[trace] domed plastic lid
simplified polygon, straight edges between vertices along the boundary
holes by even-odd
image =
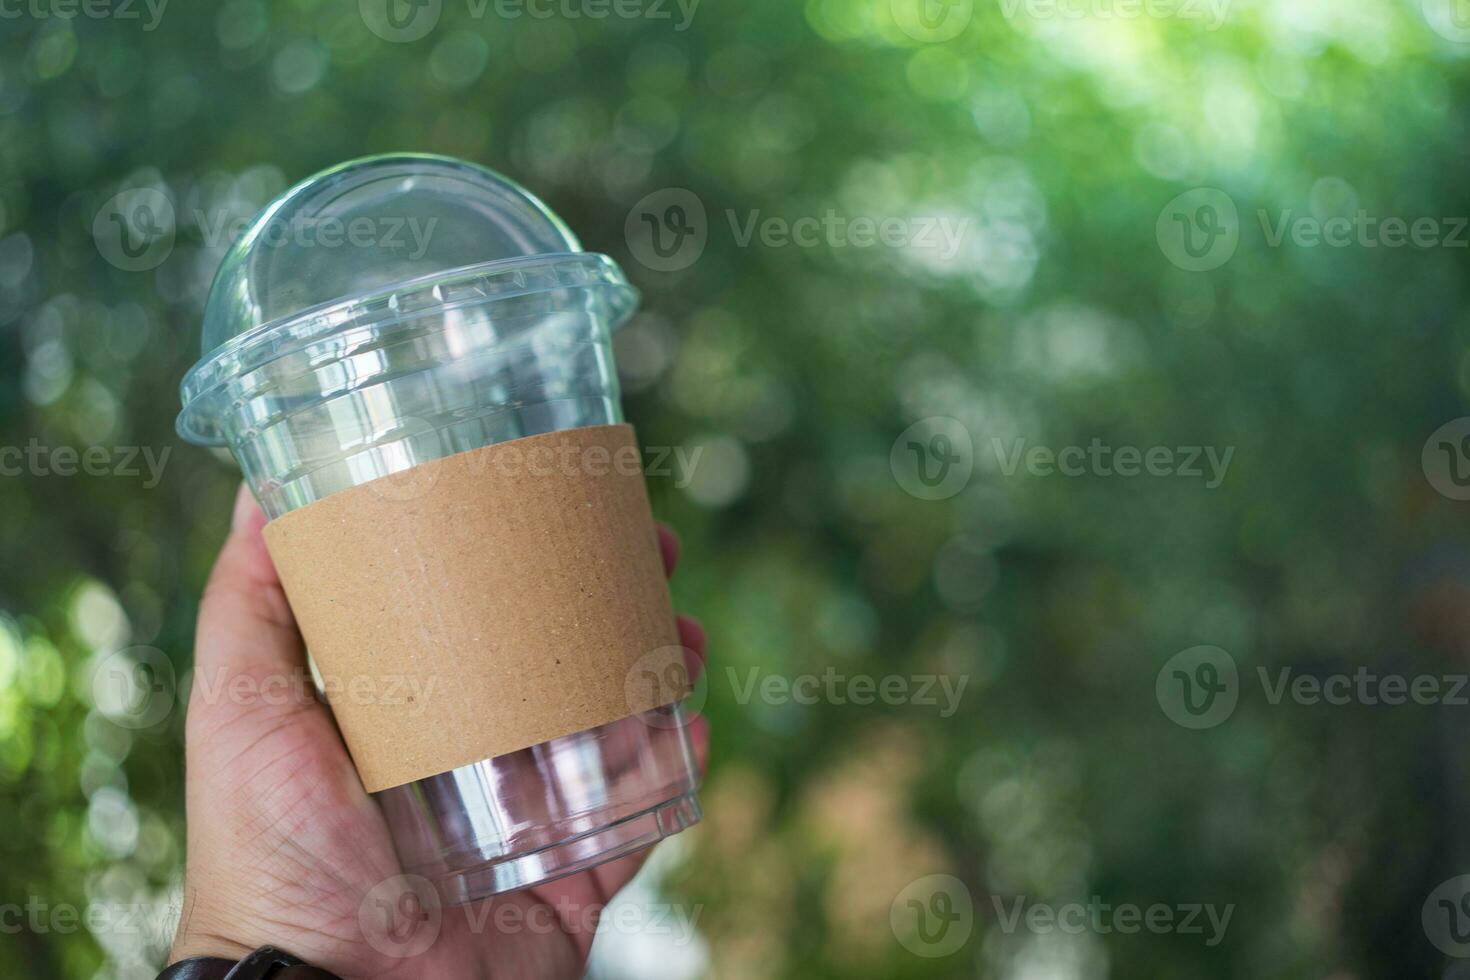
[[[398,306],[402,293],[431,290],[439,281],[483,274],[486,301],[566,284],[606,290],[614,328],[631,314],[638,296],[609,257],[583,253],[577,238],[542,202],[517,184],[488,169],[452,158],[421,154],[397,154],[360,159],[326,170],[290,189],[263,210],[225,256],[213,282],[204,315],[201,358],[180,385],[184,406],[176,428],[186,440],[222,445],[218,414],[221,389],[233,378],[357,319],[364,309]]]

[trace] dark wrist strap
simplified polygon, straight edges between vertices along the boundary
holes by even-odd
[[[335,975],[308,965],[298,958],[275,947],[263,946],[237,963],[222,958],[208,957],[194,957],[171,965],[160,974],[157,980],[339,980]]]

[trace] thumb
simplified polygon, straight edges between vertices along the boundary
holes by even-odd
[[[234,509],[231,529],[202,596],[196,640],[194,685],[190,701],[190,723],[222,722],[245,711],[279,712],[297,710],[307,703],[316,704],[306,666],[302,639],[261,533],[267,519],[247,488],[242,485]]]

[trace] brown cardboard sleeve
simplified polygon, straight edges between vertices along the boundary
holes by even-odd
[[[374,792],[607,723],[681,699],[689,688],[632,427],[612,425],[564,430],[482,447],[330,495],[267,524],[265,539],[364,785]]]

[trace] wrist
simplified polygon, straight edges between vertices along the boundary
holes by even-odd
[[[186,881],[181,917],[167,961],[171,964],[193,957],[217,957],[234,961],[242,959],[256,949],[261,943],[246,943],[228,937],[235,930],[224,927],[232,921],[230,917],[220,915],[212,903],[200,902],[200,892]]]
[[[243,959],[266,944],[278,942],[296,949],[300,937],[266,933],[270,931],[254,927],[256,919],[250,904],[237,896],[231,882],[215,876],[202,877],[192,874],[187,876],[184,884],[181,915],[168,958],[169,965],[194,957],[215,957],[235,962]]]
[[[266,919],[231,902],[199,901],[200,892],[186,885],[183,913],[167,958],[168,966],[157,980],[300,980],[338,980],[337,975],[309,964],[338,960],[330,944],[321,942],[322,937],[309,931],[294,929],[288,924]],[[342,969],[342,964],[334,962],[333,969]]]
[[[242,959],[256,948],[218,935],[195,933],[186,934],[182,931],[176,936],[167,960],[170,965],[192,958],[206,957],[225,959],[234,962]]]

